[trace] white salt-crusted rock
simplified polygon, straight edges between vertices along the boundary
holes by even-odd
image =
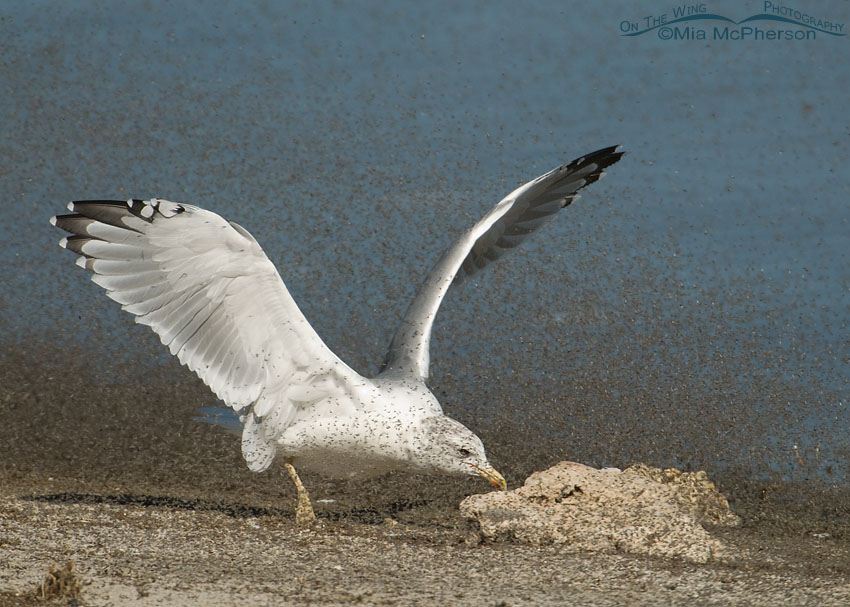
[[[478,541],[512,540],[535,545],[556,543],[580,551],[623,552],[673,558],[682,558],[699,563],[730,556],[729,550],[710,535],[703,525],[737,526],[741,521],[729,509],[728,503],[703,472],[684,473],[674,469],[662,470],[638,464],[623,471],[613,468],[599,470],[573,462],[561,462],[548,470],[532,474],[521,488],[508,492],[496,492],[468,497],[460,504],[461,511],[472,523]]]

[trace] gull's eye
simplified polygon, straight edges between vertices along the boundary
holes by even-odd
[[[471,455],[471,451],[465,448],[461,448],[457,451],[461,457],[467,457]]]

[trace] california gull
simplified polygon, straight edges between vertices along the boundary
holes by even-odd
[[[59,244],[79,255],[76,264],[93,273],[92,279],[140,323],[150,326],[179,361],[191,369],[238,415],[243,456],[252,471],[264,471],[279,452],[298,492],[297,521],[304,524],[316,518],[295,466],[333,477],[365,477],[393,470],[456,475],[479,475],[504,490],[505,478],[489,464],[482,441],[468,428],[443,413],[440,403],[426,385],[429,371],[429,342],[434,318],[449,287],[517,245],[575,199],[581,188],[598,180],[622,155],[618,147],[607,147],[559,167],[519,187],[501,201],[443,254],[414,298],[392,340],[379,374],[366,379],[348,366],[329,349],[303,316],[274,266],[249,232],[239,225],[196,206],[158,199],[118,201],[96,200],[69,203],[70,214],[52,217],[50,223],[70,233]]]

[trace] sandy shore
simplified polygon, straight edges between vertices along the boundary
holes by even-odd
[[[294,492],[282,465],[262,474],[249,473],[241,459],[237,438],[190,420],[197,408],[210,404],[210,395],[199,383],[163,381],[124,385],[92,380],[80,367],[61,373],[58,366],[38,369],[44,358],[0,364],[0,570],[0,605],[40,605],[32,597],[51,565],[73,561],[82,583],[82,605],[240,606],[245,605],[652,605],[850,605],[850,502],[846,494],[740,481],[716,478],[745,522],[738,530],[713,532],[741,555],[727,562],[697,565],[618,554],[574,553],[567,546],[535,548],[516,544],[477,545],[468,541],[471,532],[457,510],[464,496],[489,489],[484,482],[394,474],[365,483],[333,482],[305,475],[320,521],[309,529],[298,528],[293,519]],[[553,447],[518,437],[518,429],[484,437],[493,457],[514,488],[532,470],[552,465]],[[538,445],[524,452],[510,445]]]
[[[319,524],[303,530],[294,524],[288,495],[277,508],[233,500],[175,498],[146,494],[75,493],[53,480],[22,492],[21,479],[5,483],[0,502],[0,605],[38,604],[30,598],[52,563],[73,562],[83,583],[81,602],[86,605],[169,605],[173,606],[284,605],[671,605],[850,605],[850,568],[846,539],[814,535],[781,537],[750,528],[725,533],[722,538],[746,554],[737,560],[700,566],[619,554],[571,553],[568,547],[534,548],[515,544],[469,545],[469,532],[452,505],[441,500],[428,504],[388,504],[359,511],[344,502],[322,503]],[[394,479],[375,481],[379,491]]]

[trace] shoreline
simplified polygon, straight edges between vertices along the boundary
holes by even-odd
[[[738,530],[709,529],[738,550],[741,556],[703,565],[616,553],[575,552],[567,545],[534,547],[513,543],[474,544],[449,486],[430,502],[390,501],[400,479],[388,478],[347,488],[336,485],[337,501],[318,504],[319,523],[305,529],[295,524],[288,493],[272,503],[245,495],[200,495],[193,499],[165,494],[66,491],[69,479],[4,478],[0,492],[0,521],[3,541],[0,545],[0,605],[44,605],[31,597],[51,565],[72,561],[82,581],[81,605],[184,605],[224,607],[230,605],[561,605],[569,603],[588,605],[845,605],[850,603],[850,548],[846,538],[791,531],[780,535],[772,526],[751,521]],[[373,497],[368,506],[357,505],[364,493]]]
[[[72,561],[82,581],[82,604],[123,606],[334,605],[567,605],[850,605],[850,491],[809,480],[794,484],[751,480],[745,474],[709,475],[744,522],[736,531],[708,530],[747,556],[700,565],[621,554],[578,553],[565,546],[532,547],[515,543],[475,544],[457,506],[466,496],[489,490],[484,480],[392,474],[365,482],[331,481],[307,473],[303,477],[321,521],[307,530],[294,525],[294,490],[282,464],[258,475],[247,470],[234,437],[190,420],[199,407],[209,405],[212,397],[200,382],[170,382],[165,372],[149,383],[102,383],[81,362],[63,367],[46,356],[1,363],[0,443],[8,446],[0,465],[0,606],[45,604],[30,598],[51,567]],[[485,437],[492,458],[514,488],[533,470],[542,470],[560,459],[570,445],[528,439],[529,430],[496,419]]]

